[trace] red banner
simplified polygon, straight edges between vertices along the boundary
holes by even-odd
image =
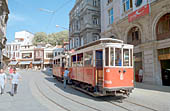
[[[146,15],[149,14],[149,4],[146,5],[135,11],[128,15],[128,21],[131,22],[137,19],[138,18]]]

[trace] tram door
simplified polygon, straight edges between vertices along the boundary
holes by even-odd
[[[98,86],[102,86],[103,84],[103,51],[101,50],[97,51],[96,52],[96,59],[95,57],[96,61],[96,72],[97,76],[96,74],[97,79],[96,77],[97,81],[96,81]]]

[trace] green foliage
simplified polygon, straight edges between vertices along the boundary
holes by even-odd
[[[52,33],[47,35],[45,32],[37,32],[35,35],[34,39],[33,40],[33,44],[36,45],[40,43],[47,44],[52,44],[50,45],[55,46],[57,42],[58,45],[63,45],[63,43],[68,41],[68,31],[60,31],[62,32]]]

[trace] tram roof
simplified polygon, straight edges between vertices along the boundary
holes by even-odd
[[[123,43],[123,41],[118,39],[108,38],[101,38],[101,39],[91,42],[87,44],[76,49],[74,50],[77,51],[91,46],[100,44],[101,43]]]

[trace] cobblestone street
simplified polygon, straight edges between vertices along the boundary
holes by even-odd
[[[44,73],[39,71],[23,70],[24,71],[20,71],[22,78],[19,85],[18,94],[13,97],[10,96],[9,93],[11,87],[9,84],[9,80],[7,85],[6,86],[5,94],[1,96],[0,97],[0,110],[3,111],[57,111],[61,111],[59,110],[68,111],[95,111],[93,110],[102,111],[166,111],[170,110],[169,101],[170,97],[170,93],[168,92],[169,88],[165,90],[158,88],[163,91],[151,90],[145,88],[147,87],[141,84],[136,84],[138,85],[136,86],[141,88],[136,88],[130,96],[130,97],[126,98],[122,97],[123,101],[122,103],[120,97],[121,96],[115,97],[104,97],[96,98],[92,97],[74,89],[69,86],[65,89],[63,88],[63,84],[59,82],[52,77],[50,73]]]

